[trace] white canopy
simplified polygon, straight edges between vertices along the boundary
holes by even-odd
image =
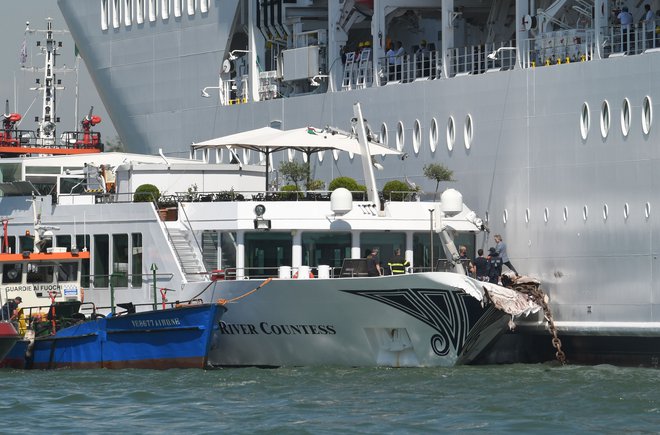
[[[266,153],[287,149],[293,149],[309,154],[331,149],[335,149],[361,155],[357,136],[334,130],[309,127],[286,130],[281,130],[269,127],[265,127],[192,144],[192,150],[209,148],[226,147],[244,148]],[[387,147],[375,142],[368,142],[370,155],[401,155],[399,151]]]

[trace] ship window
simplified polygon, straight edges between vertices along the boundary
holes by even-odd
[[[648,202],[645,203],[645,207],[644,211],[645,213],[645,217],[647,220],[650,216],[651,208],[651,204]]]
[[[547,223],[549,219],[549,210],[546,206],[546,208],[544,208],[544,212],[543,216],[544,218],[544,222]]]
[[[291,266],[292,262],[292,247],[293,245],[291,232],[274,232],[253,232],[245,234],[245,263],[246,267],[245,274],[251,277],[277,276],[279,266]]]
[[[473,124],[471,115],[467,114],[465,121],[464,132],[464,140],[466,149],[470,150],[472,142],[473,138]]]
[[[81,287],[90,287],[90,259],[84,259],[81,263]],[[77,249],[82,250],[87,250],[90,246],[90,235],[76,235],[76,245]]]
[[[98,234],[93,236],[93,249],[92,253],[94,272],[94,287],[108,287],[110,270],[109,269],[109,236],[106,234]]]
[[[378,256],[383,265],[386,264],[389,259],[393,254],[395,249],[401,249],[402,253],[406,250],[406,234],[403,232],[387,232],[364,232],[360,233],[360,252],[367,254],[368,251],[376,247],[379,251]]]
[[[175,17],[181,17],[182,11],[182,1],[184,0],[173,0],[173,9]]]
[[[610,127],[610,119],[611,121],[609,104],[607,100],[606,100],[602,103],[601,110],[600,125],[602,138],[606,138],[608,135]]]
[[[2,242],[3,244],[3,249],[2,247],[3,252],[10,253],[15,253],[16,243],[16,236],[7,236],[7,244],[6,248],[4,245],[4,241]]]
[[[607,204],[604,204],[603,207],[603,220],[607,220],[608,218],[609,212],[609,208]]]
[[[208,12],[209,8],[209,0],[199,0],[200,2],[200,12],[203,14]]]
[[[117,29],[120,25],[120,0],[112,0],[112,18],[113,28]]]
[[[3,265],[3,269],[2,284],[11,284],[20,283],[22,280],[22,270],[23,266],[22,263],[6,263]]]
[[[433,253],[431,253],[431,246],[429,232],[417,232],[413,233],[413,265],[416,271],[427,271],[431,270],[431,260],[434,264],[434,266],[438,264],[438,260],[444,260],[445,256],[438,233],[433,232]],[[386,255],[387,253],[382,252],[381,255]]]
[[[128,273],[129,255],[128,234],[113,234],[113,243],[112,247],[113,253],[113,285],[117,287],[128,287]]]
[[[413,134],[413,149],[415,154],[418,154],[420,149],[421,141],[421,125],[419,121],[420,120],[415,120]]]
[[[583,210],[583,219],[585,222],[588,218],[588,206],[586,205],[584,205]]]
[[[27,236],[19,236],[19,251],[17,252],[24,252],[26,251],[33,252],[34,248],[34,238],[33,236],[29,236],[25,235]]]
[[[526,208],[525,213],[525,222],[528,223],[529,223],[530,219],[530,212],[529,208]]]
[[[628,219],[629,215],[629,204],[625,202],[623,211],[624,219]]]
[[[195,14],[195,0],[187,0],[187,14],[191,16]]]
[[[565,207],[563,209],[563,218],[564,222],[566,222],[568,218],[568,209],[569,208]]]
[[[503,212],[503,218],[502,216],[503,222],[505,225],[508,221],[508,210],[505,209]]]
[[[71,245],[71,236],[69,235],[57,235],[55,239],[56,246],[66,248],[67,251],[70,251]]]
[[[447,147],[450,152],[451,150],[452,152],[455,141],[455,122],[453,117],[450,117],[448,121],[447,128],[446,141],[447,139]]]
[[[157,0],[148,0],[149,12],[149,21],[152,22],[156,21],[157,15]]]
[[[124,0],[124,23],[127,27],[132,25],[132,22],[133,0]]]
[[[631,119],[630,104],[629,99],[625,98],[622,105],[621,114],[621,126],[623,135],[626,136],[628,135],[630,129]]]
[[[352,241],[350,232],[303,232],[301,240],[302,248],[302,264],[314,267],[321,265],[328,265],[332,268],[341,268],[344,258],[351,258],[351,243]]]
[[[404,126],[403,124],[400,120],[397,125],[396,146],[398,151],[402,151],[405,143]]]
[[[101,27],[104,31],[108,29],[109,17],[109,0],[102,0],[101,5]]]
[[[136,0],[136,20],[138,24],[142,24],[144,23],[144,19],[145,3],[144,5],[145,0]]]
[[[646,96],[643,101],[642,110],[643,108],[642,121],[642,126],[644,134],[649,134],[652,123],[652,106],[650,97]]]
[[[434,153],[436,151],[439,139],[438,125],[437,121],[434,117],[431,122],[431,125],[429,135],[430,150]]]
[[[142,233],[132,233],[131,236],[132,241],[131,252],[131,286],[139,289],[142,285],[142,270],[143,266],[142,249]]]
[[[78,277],[78,262],[67,262],[65,263],[61,263],[57,265],[57,282],[70,282],[77,281]]]
[[[386,124],[384,122],[381,126],[380,133],[381,131],[381,143],[386,146],[388,146],[389,137],[388,136],[388,129]]]
[[[27,283],[52,283],[54,276],[54,266],[37,263],[27,263]]]
[[[590,110],[589,105],[585,102],[582,106],[581,116],[580,120],[581,136],[583,140],[587,139],[590,127]]]
[[[161,16],[163,20],[165,20],[169,19],[170,11],[170,0],[161,0]]]

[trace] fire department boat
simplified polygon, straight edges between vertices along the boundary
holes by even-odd
[[[33,208],[35,216],[35,235],[25,234],[23,242],[33,244],[33,251],[25,250],[20,253],[9,253],[8,220],[4,221],[3,251],[0,255],[1,280],[0,285],[1,299],[8,300],[20,295],[23,301],[18,319],[20,337],[14,329],[8,331],[4,325],[0,325],[3,349],[5,345],[5,333],[13,332],[14,341],[23,338],[7,355],[1,365],[17,368],[203,368],[207,367],[209,352],[221,318],[226,309],[218,303],[203,304],[200,300],[174,304],[150,304],[138,313],[133,303],[119,304],[120,310],[112,303],[106,315],[100,313],[93,302],[83,302],[84,292],[80,284],[82,263],[91,259],[87,247],[45,247],[52,242],[54,227],[41,224],[41,214],[35,198]],[[86,317],[82,305],[90,312]]]

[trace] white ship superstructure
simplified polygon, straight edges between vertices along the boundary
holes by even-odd
[[[658,129],[654,114],[660,91],[657,79],[660,63],[655,21],[642,21],[645,3],[601,0],[419,1],[370,1],[68,0],[57,1],[123,142],[136,152],[162,148],[168,154],[187,153],[189,143],[278,123],[285,128],[326,125],[344,127],[353,102],[360,101],[373,130],[387,143],[408,155],[398,165],[376,175],[380,185],[391,179],[405,179],[431,192],[435,185],[421,174],[424,164],[441,161],[454,171],[456,183],[470,206],[487,219],[492,233],[502,233],[516,269],[539,277],[552,299],[552,309],[562,334],[581,360],[657,364],[660,347],[658,260]],[[330,179],[340,174],[360,177],[360,163],[347,154],[313,156],[316,178]],[[617,15],[626,5],[635,20],[630,29],[618,25]],[[386,56],[387,44],[402,41],[406,56]],[[490,237],[477,239],[470,251],[495,244]],[[245,154],[243,160],[257,164],[259,156]],[[660,5],[649,0],[653,12]]]

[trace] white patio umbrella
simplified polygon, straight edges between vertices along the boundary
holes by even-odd
[[[256,129],[217,138],[193,144],[191,147],[193,151],[203,149],[222,147],[250,149],[265,154],[266,162],[266,187],[268,185],[269,155],[274,152],[286,149],[295,149],[308,155],[308,161],[311,154],[321,151],[335,149],[361,155],[360,146],[356,135],[329,128],[320,129],[312,127],[308,127],[285,130],[281,130],[269,127]],[[399,155],[403,153],[369,140],[368,145],[370,155]]]

